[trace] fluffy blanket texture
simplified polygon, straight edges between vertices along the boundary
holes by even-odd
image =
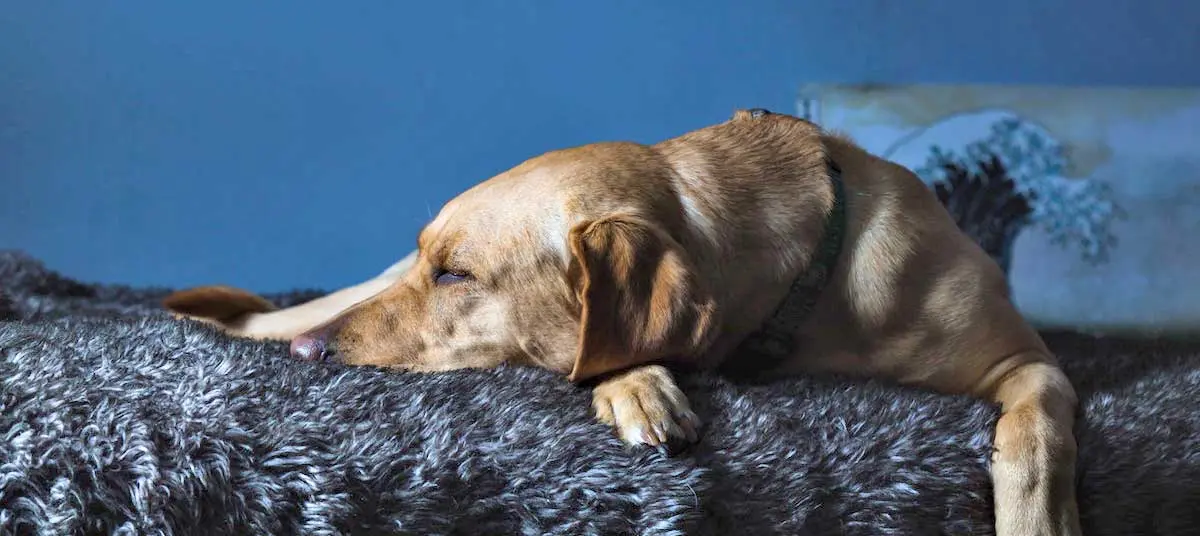
[[[291,361],[284,345],[232,339],[198,323],[170,319],[155,304],[166,290],[82,284],[55,274],[27,255],[0,253],[0,340],[0,534],[902,534],[991,534],[992,512],[988,457],[997,410],[984,402],[844,378],[799,378],[762,385],[741,385],[699,374],[680,378],[706,428],[700,445],[673,458],[649,449],[627,449],[591,417],[589,393],[545,372],[520,368],[421,375]],[[1079,497],[1086,535],[1200,534],[1200,347],[1176,343],[1116,340],[1057,332],[1047,336],[1081,393]],[[317,291],[270,296],[284,305],[312,298]]]

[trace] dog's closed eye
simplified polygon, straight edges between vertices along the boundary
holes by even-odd
[[[441,286],[459,283],[466,281],[472,278],[469,272],[457,270],[450,270],[442,268],[438,268],[433,271],[434,284]]]

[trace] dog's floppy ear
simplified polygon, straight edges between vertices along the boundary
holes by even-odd
[[[177,314],[203,319],[208,319],[226,323],[246,314],[267,312],[277,310],[276,306],[264,298],[248,291],[227,286],[216,285],[193,288],[174,292],[163,299],[162,303],[165,308]]]
[[[667,234],[640,217],[619,214],[580,224],[571,230],[569,240],[572,258],[567,272],[582,308],[578,349],[569,380],[575,382],[636,365],[671,357],[687,356],[706,345],[715,324],[715,305],[681,246]]]

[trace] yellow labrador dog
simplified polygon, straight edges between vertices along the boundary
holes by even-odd
[[[543,154],[470,189],[448,203],[420,234],[416,251],[375,278],[298,307],[276,310],[262,298],[229,287],[204,287],[171,294],[164,305],[180,314],[213,322],[236,335],[290,340],[295,357],[427,372],[513,363],[541,367],[593,388],[596,415],[628,443],[658,445],[681,438],[694,441],[699,423],[667,366],[745,372],[764,379],[799,373],[837,372],[869,376],[992,401],[1001,405],[992,466],[997,529],[999,535],[1080,534],[1074,487],[1076,394],[1045,344],[1014,307],[1002,271],[954,222],[932,192],[911,171],[869,154],[851,142],[798,118],[757,109],[737,112],[730,120],[655,144],[600,143]]]

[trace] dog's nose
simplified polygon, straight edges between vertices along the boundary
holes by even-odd
[[[290,355],[295,359],[311,361],[324,361],[337,359],[337,348],[336,339],[344,318],[338,317],[325,323],[293,337],[290,344]]]
[[[323,361],[328,359],[335,353],[333,348],[322,334],[314,334],[304,333],[293,338],[290,344],[290,355],[296,359],[311,361]]]

